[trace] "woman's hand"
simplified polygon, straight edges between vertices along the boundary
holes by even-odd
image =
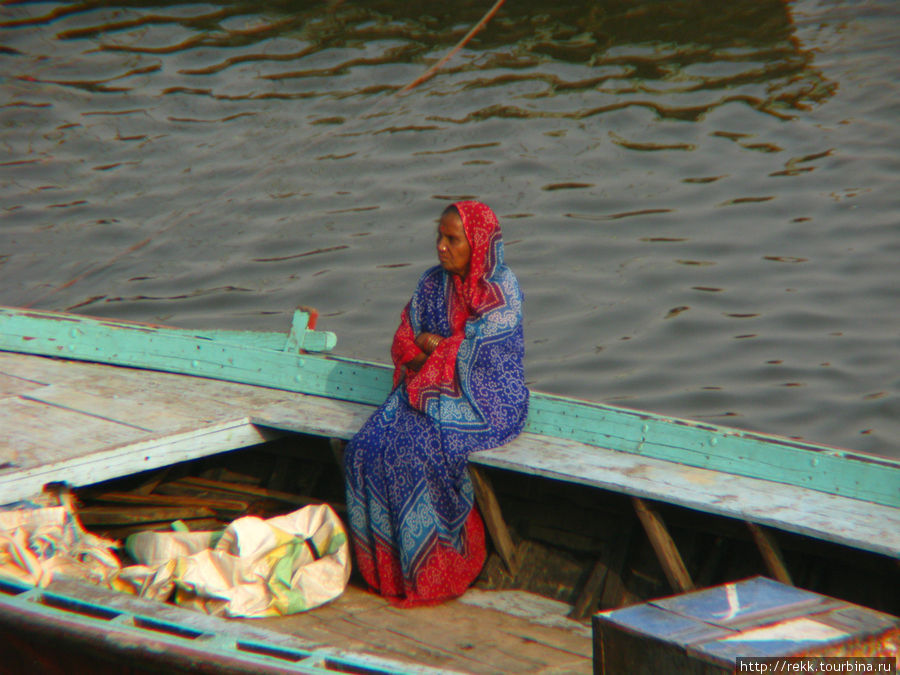
[[[416,344],[422,352],[404,365],[410,371],[416,372],[423,366],[427,359],[443,338],[440,334],[424,332],[417,335],[415,339]]]
[[[405,367],[407,371],[416,372],[423,366],[427,359],[427,354],[421,353],[406,363],[404,367]]]
[[[443,338],[441,335],[427,332],[422,332],[416,336],[415,340],[416,344],[426,355],[431,355]]]

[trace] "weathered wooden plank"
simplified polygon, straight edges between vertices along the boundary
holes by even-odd
[[[68,386],[80,386],[94,390],[95,381],[102,387],[108,384],[108,388],[94,393],[108,396],[117,395],[139,400],[155,407],[180,408],[180,412],[196,420],[213,420],[246,416],[248,412],[266,406],[291,400],[295,395],[289,392],[202,378],[186,378],[181,375],[108,366],[98,366],[123,373],[105,371],[95,380],[88,381],[78,380]]]
[[[167,603],[142,598],[64,576],[55,575],[46,590],[82,600],[107,608],[112,611],[134,614],[181,626],[189,630],[212,633],[250,640],[264,641],[274,646],[295,647],[299,645],[311,650],[320,646],[319,643],[304,641],[297,637],[270,630],[264,630],[250,622],[229,621]]]
[[[489,478],[479,466],[469,465],[469,471],[476,498],[489,533],[494,544],[509,573],[514,577],[518,571],[518,563],[516,559],[516,548],[503,517],[499,504]]]
[[[0,402],[0,461],[9,462],[18,467],[37,467],[44,464],[61,461],[74,456],[83,456],[105,447],[128,443],[147,436],[147,432],[130,425],[125,425],[93,416],[22,398],[6,398]]]
[[[255,331],[161,328],[159,329],[178,336],[191,337],[220,342],[226,342],[253,348],[280,351],[292,351],[296,353],[301,351],[318,352],[331,351],[336,345],[336,337],[334,333],[326,331],[318,331],[309,326],[310,311],[297,309],[293,315],[290,333]]]
[[[281,491],[253,486],[195,477],[184,477],[172,482],[175,484],[210,490],[271,499],[301,506],[322,502],[314,498]]]
[[[226,342],[253,348],[280,351],[284,349],[288,337],[285,333],[253,331],[227,330],[218,329],[214,330],[199,330],[175,329],[174,335],[193,337],[211,341]]]
[[[130,660],[139,659],[143,666],[178,671],[239,672],[267,674],[303,673],[311,674],[328,672],[421,675],[443,672],[417,663],[408,663],[346,649],[347,640],[336,641],[341,647],[323,645],[273,631],[258,628],[258,623],[227,620],[65,579],[54,578],[48,589],[33,588],[14,582],[4,583],[4,593],[0,595],[5,635],[20,645],[32,640],[37,650],[46,640],[46,635],[53,634],[74,648],[76,656],[98,651],[103,654],[97,664],[112,663],[125,667]],[[50,659],[51,666],[64,668],[63,659]]]
[[[527,434],[511,445],[511,452],[519,447],[521,451],[511,466],[501,460],[500,466],[530,473],[547,474],[569,481],[587,453],[600,477],[588,475],[574,480],[630,494],[635,491],[642,496],[743,519],[746,514],[755,522],[893,555],[899,550],[896,509],[875,508],[857,500],[809,500],[815,493],[782,489],[762,481],[735,481],[727,476],[666,463],[655,466],[649,458],[634,457],[569,442]],[[315,397],[274,393],[275,403],[264,407],[252,421],[265,426],[332,437],[349,438],[369,415],[372,407]],[[145,391],[163,397],[169,396],[168,387],[161,390],[152,386],[155,378],[139,371],[37,359],[67,372],[67,366],[86,365],[81,377],[91,378],[99,368],[126,372],[136,382],[145,381]],[[214,399],[213,389],[219,386],[241,391],[247,387],[201,380],[192,380],[191,392],[210,389],[209,398]],[[568,448],[562,457],[562,466],[543,466],[562,448]],[[252,387],[257,397],[255,403],[264,403],[272,392]],[[697,482],[723,486],[720,490],[697,490]],[[235,399],[234,391],[227,391],[221,397],[226,403]],[[126,463],[121,464],[132,471],[151,467]],[[473,456],[473,461],[492,464],[485,454],[481,459]],[[894,523],[895,528],[877,527],[879,522]],[[164,379],[180,382],[178,376],[162,375]],[[876,516],[886,512],[893,521]],[[32,483],[36,492],[43,484]],[[19,361],[31,358],[16,355]],[[666,468],[652,472],[653,466]],[[605,464],[611,456],[616,462]],[[822,502],[818,510],[811,505]]]
[[[133,371],[130,369],[92,363],[66,360],[36,355],[0,351],[0,374],[35,384],[37,388],[30,391],[39,391],[41,387],[55,385],[64,386],[73,385],[86,390],[93,389],[91,385],[101,372],[109,371],[112,380],[116,380],[122,375]]]
[[[461,598],[435,606],[395,609],[383,598],[354,586],[352,582],[344,594],[333,602],[312,612],[277,618],[253,620],[253,626],[287,632],[305,638],[377,653],[391,658],[414,659],[431,666],[472,673],[512,672],[542,674],[557,673],[591,673],[591,643],[589,627],[564,618],[569,609],[567,605],[527,593],[508,591],[495,592],[471,589]]]
[[[388,630],[431,651],[440,650],[445,656],[447,665],[475,673],[518,672],[590,672],[590,657],[584,653],[589,644],[585,636],[574,636],[561,629],[542,626],[525,619],[488,609],[480,610],[468,603],[450,602],[439,606],[402,610],[386,608],[375,613],[369,612],[356,616],[374,631]]]
[[[591,571],[585,584],[579,593],[575,603],[571,614],[572,618],[580,620],[585,618],[591,614],[595,609],[609,572],[609,568],[606,563],[601,559],[596,562]]]
[[[129,525],[149,523],[169,522],[192,519],[211,518],[216,515],[212,509],[200,506],[192,506],[140,508],[130,505],[121,507],[95,506],[79,508],[77,514],[80,521],[86,526],[102,525],[106,526],[117,525]]]
[[[183,414],[188,401],[181,397],[167,399],[168,405],[153,405],[146,400],[141,400],[139,391],[125,392],[109,395],[99,395],[86,391],[58,385],[50,385],[39,390],[22,395],[23,399],[42,403],[52,406],[133,427],[149,433],[157,433],[187,428],[196,423],[196,418]]]
[[[136,398],[156,403],[170,401],[173,395],[189,396],[192,410],[199,406],[204,415],[211,405],[218,409],[227,409],[233,413],[245,409],[244,400],[250,400],[254,406],[258,401],[268,403],[280,401],[291,395],[287,392],[259,387],[251,387],[212,379],[194,378],[186,381],[183,375],[104,364],[0,351],[0,372],[43,384],[89,392],[93,395],[110,397],[128,395],[134,392]],[[241,399],[237,404],[232,404],[231,399]]]
[[[86,321],[100,323],[112,329],[131,330],[148,330],[160,335],[167,335],[225,342],[260,349],[297,351],[301,349],[307,351],[330,351],[336,344],[336,336],[332,332],[315,330],[316,310],[309,308],[297,308],[292,315],[290,333],[260,331],[180,328],[164,325],[97,317],[87,317],[75,314],[10,307],[0,307],[0,311],[13,321],[37,319],[68,322],[78,324]]]
[[[900,461],[776,437],[535,393],[532,397],[527,429],[535,433],[579,441],[588,444],[719,471],[795,485],[900,508]],[[332,357],[292,354],[213,339],[197,339],[195,332],[49,313],[0,308],[0,348],[137,366],[271,387],[373,405],[382,403],[390,388],[390,369],[382,365]]]
[[[748,522],[747,525],[764,561],[767,569],[774,579],[784,584],[793,585],[793,581],[785,563],[779,546],[773,535],[763,527],[755,523]]]
[[[461,657],[465,661],[469,661],[465,654],[444,648],[434,648],[430,645],[412,640],[406,635],[377,620],[386,609],[373,609],[368,612],[331,617],[327,621],[316,621],[321,628],[326,624],[328,629],[333,631],[338,640],[350,640],[363,643],[365,651],[381,654],[387,657],[413,663],[427,663],[440,668],[455,670],[456,659]],[[474,659],[469,662],[476,668],[466,668],[464,672],[478,673],[477,667],[478,663]],[[266,626],[279,631],[280,624],[273,623]]]
[[[1,354],[0,367],[26,377],[23,381],[64,382],[65,384],[42,385],[28,394],[32,400],[12,399],[0,402],[0,470],[5,469],[1,480],[7,487],[16,481],[15,471],[38,469],[41,464],[56,464],[57,468],[42,472],[42,481],[69,480],[78,486],[91,482],[92,476],[76,469],[91,453],[152,438],[160,433],[189,432],[215,423],[244,418],[247,408],[279,402],[292,395],[285,392],[192,378],[188,389],[182,376],[29,356]],[[137,455],[132,463],[126,460],[127,448],[122,447],[118,466],[127,473],[143,469],[146,463]],[[243,444],[271,437],[274,432],[253,430],[248,428]],[[42,484],[26,471],[19,487],[28,486],[32,492],[40,491]],[[21,489],[0,493],[10,500],[27,496]],[[234,449],[215,442],[208,449],[216,452]],[[96,475],[96,481],[117,476],[113,472],[105,471]]]
[[[654,499],[689,508],[748,521],[857,548],[900,558],[900,509],[774,482],[681,465],[676,463],[588,446],[565,439],[553,439],[526,432],[505,447],[472,453],[470,462],[602,488],[638,497]]]
[[[19,395],[38,390],[45,386],[44,384],[35,382],[0,372],[0,398]]]
[[[53,387],[86,392],[99,398],[127,398],[155,406],[181,407],[181,412],[197,419],[217,419],[225,415],[231,418],[246,416],[249,411],[282,404],[286,414],[302,415],[303,405],[297,405],[299,394],[282,390],[204,378],[187,378],[179,374],[24,354],[0,351],[0,372],[16,379],[35,383],[35,387]],[[313,401],[326,399],[311,397]],[[371,407],[359,406],[370,411]],[[345,433],[353,435],[349,429]]]
[[[33,376],[35,362],[43,361],[48,359],[31,355],[0,351],[0,376],[8,379],[11,384],[8,396],[18,396],[20,392],[15,383],[23,383],[26,391],[49,385],[50,381],[41,381]]]
[[[619,533],[607,554],[607,561],[608,570],[602,591],[600,594],[599,605],[602,610],[620,606],[624,603],[627,593],[623,577],[625,567],[631,553],[632,543],[637,529],[636,524],[629,522]]]
[[[775,499],[775,504],[785,504],[772,509],[764,497],[750,497],[747,490],[763,494],[756,483],[733,483],[727,475],[710,473],[720,485],[740,486],[738,499],[727,490],[705,495],[697,492],[692,485],[682,485],[681,496],[673,500],[671,486],[664,480],[651,480],[638,489],[639,495],[671,502],[688,506],[743,519],[748,513],[752,522],[769,523],[773,526],[896,556],[897,546],[896,538],[878,536],[878,519],[853,509],[861,504],[852,500],[832,502],[813,499],[813,503],[822,503],[855,513],[849,518],[837,518],[825,508],[810,510],[807,499],[809,491],[786,492],[766,486],[770,492],[794,495],[801,503]],[[251,421],[271,427],[348,439],[359,427],[371,411],[370,405],[335,400],[200,379],[192,379],[190,391],[204,425],[211,420],[222,421],[221,407],[259,412]],[[17,377],[25,376],[30,382],[54,381],[47,373],[48,364],[57,369],[53,375],[87,389],[100,367],[115,373],[116,384],[102,391],[104,395],[127,379],[131,388],[138,388],[147,402],[165,402],[184,389],[180,376],[163,374],[152,376],[147,372],[4,354],[0,356],[0,369],[8,369]],[[589,422],[596,425],[590,415],[611,414],[607,429],[634,444],[633,452],[643,452],[643,446],[652,445],[651,428],[635,427],[634,418],[655,420],[660,423],[675,423],[671,420],[589,404],[580,404],[573,407],[562,406],[561,400],[536,394],[532,399],[532,414],[542,416],[541,400],[552,400],[558,414],[555,419],[560,432],[573,434]],[[559,445],[554,439],[537,436],[538,442],[531,445],[530,456],[520,458],[516,469],[528,473],[540,473],[540,458],[547,444]],[[644,458],[635,455],[636,462],[626,469],[636,473],[627,476],[627,480],[609,481],[611,488],[630,495],[636,487],[628,482],[639,476],[647,464]],[[714,432],[719,428],[684,422],[678,430],[691,435],[699,432]],[[150,468],[139,461],[129,462],[122,460],[120,469],[132,471]],[[695,478],[704,474],[691,472],[687,466],[670,465],[670,475],[686,471]],[[814,459],[827,456],[836,461],[847,462],[847,455],[806,454]],[[892,486],[893,474],[887,470],[880,477],[881,485]],[[592,476],[566,477],[561,479],[592,484]],[[787,443],[796,451],[808,452],[806,445]],[[379,368],[387,374],[387,369],[369,364],[354,364],[364,368]],[[28,450],[34,457],[41,448],[33,444]],[[98,407],[103,396],[92,390]],[[709,448],[716,447],[714,434],[709,441]],[[41,369],[31,367],[34,361],[42,362]],[[571,444],[585,451],[591,450],[585,445]],[[18,431],[20,444],[28,442]],[[78,376],[68,375],[70,370],[78,370]],[[212,448],[230,449],[213,443]],[[552,430],[549,417],[546,428]],[[842,520],[852,524],[843,527]],[[863,527],[853,527],[854,521]],[[55,475],[66,474],[64,469]],[[46,398],[54,395],[52,390]]]
[[[570,618],[572,607],[566,603],[525,591],[517,590],[490,591],[472,588],[458,599],[458,603],[492,610],[496,613],[491,618],[499,622],[503,632],[544,644],[552,640],[554,649],[589,658],[592,654],[589,640],[591,633],[589,626]],[[439,615],[434,618],[438,622],[449,622],[453,620],[450,607],[446,617]]]
[[[533,655],[516,654],[514,649],[503,649],[503,642],[486,621],[481,622],[481,636],[473,632],[458,615],[453,622],[442,621],[436,622],[428,621],[429,608],[418,608],[411,610],[399,610],[389,607],[354,615],[347,620],[374,633],[383,633],[388,626],[389,633],[402,640],[411,653],[423,654],[418,659],[446,664],[449,668],[461,668],[470,673],[531,672],[542,670],[547,664]]]
[[[254,424],[298,433],[316,435],[331,438],[350,439],[373,412],[373,406],[299,394],[295,394],[289,402],[274,403],[254,410],[251,419]]]
[[[87,485],[188,460],[269,441],[282,436],[281,432],[254,426],[247,418],[210,424],[187,432],[156,436],[141,433],[135,438],[104,446],[102,442],[87,450],[85,446],[76,447],[77,455],[61,454],[53,459],[21,468],[0,471],[0,504],[8,503],[38,494],[46,483],[64,481],[75,487]]]
[[[111,408],[121,409],[126,416],[129,408],[143,416],[144,407],[173,417],[173,424],[165,424],[165,428],[178,427],[174,422],[181,418],[204,422],[245,417],[248,411],[285,402],[297,395],[290,392],[203,378],[185,379],[184,375],[51,358],[0,352],[0,370],[41,381],[48,390],[45,397],[42,389],[37,389],[38,394],[28,393],[32,398],[65,404],[72,391],[82,393],[91,398],[91,404],[84,409],[99,413]],[[139,424],[136,417],[132,422]]]
[[[545,395],[534,395],[531,402],[526,430],[543,435],[580,441],[587,444],[724,472],[778,482],[900,507],[900,462],[893,459],[819,445],[792,441],[781,437],[737,430],[587,402]]]
[[[172,468],[170,467],[166,467],[161,470],[154,472],[148,476],[136,487],[132,489],[132,494],[146,496],[151,495],[154,491],[167,476]]]
[[[513,450],[523,443],[528,444],[510,466],[500,462],[500,466],[530,473],[546,473],[569,481],[587,451],[602,479],[587,475],[573,480],[615,490],[743,519],[745,515],[752,521],[896,556],[899,549],[896,509],[885,509],[854,500],[821,500],[808,490],[793,491],[779,488],[764,481],[735,481],[728,476],[671,464],[654,465],[650,459],[628,455],[526,433],[511,445]],[[232,410],[231,405],[247,396],[251,404],[237,403],[243,411],[261,406],[251,421],[264,426],[331,437],[350,438],[371,412],[372,406],[200,379],[192,379],[190,391],[201,408],[198,412],[205,421],[216,418],[215,406],[220,403]],[[115,383],[128,382],[130,387],[141,387],[149,400],[167,399],[175,388],[184,389],[180,376],[0,353],[0,367],[32,381],[72,380],[69,370],[78,370],[75,380],[86,389],[91,380],[97,378],[98,369],[116,372]],[[119,470],[132,471],[154,468],[140,461],[129,462],[121,459]],[[561,447],[570,448],[562,455],[565,466],[547,467],[541,464],[551,459]],[[696,490],[697,481],[723,486],[721,490]],[[10,456],[12,444],[7,441],[5,458],[0,458],[0,463],[22,459]],[[651,466],[665,466],[665,476],[647,472]],[[58,480],[66,475],[63,469],[55,473],[49,472],[47,480]],[[32,492],[40,490],[42,484],[31,481]],[[604,463],[609,456],[615,459],[607,471]],[[878,526],[878,522],[895,524],[893,529]],[[41,448],[33,445],[25,449],[32,453]],[[214,443],[211,448],[230,449]],[[881,512],[888,514],[888,521],[880,517]],[[642,473],[652,479],[640,481]],[[19,434],[19,444],[28,442]],[[679,477],[675,490],[671,483]],[[104,479],[116,476],[107,472]],[[253,395],[242,394],[249,389]]]
[[[345,459],[345,451],[347,442],[341,438],[333,436],[329,438],[329,444],[334,460],[338,467],[341,474],[342,479],[346,480]]]
[[[101,493],[92,493],[86,496],[93,502],[124,504],[139,506],[181,506],[186,507],[199,506],[217,511],[244,512],[248,507],[248,502],[235,499],[222,499],[202,497],[175,496],[171,495],[112,492],[103,492]]]
[[[633,497],[632,503],[661,565],[666,577],[674,591],[682,593],[692,590],[694,585],[686,568],[676,545],[657,510],[641,498]]]
[[[233,342],[199,338],[193,332],[132,323],[81,317],[69,314],[28,311],[11,308],[0,308],[0,349],[74,359],[95,361],[200,376],[370,403],[381,403],[390,389],[390,374],[386,369],[351,360],[263,349]]]

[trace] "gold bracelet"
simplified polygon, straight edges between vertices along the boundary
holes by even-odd
[[[428,339],[428,345],[432,354],[438,346],[442,340],[442,338],[436,334],[431,334]]]

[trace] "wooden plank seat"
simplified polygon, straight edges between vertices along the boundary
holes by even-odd
[[[189,330],[47,312],[0,307],[0,359],[0,504],[27,497],[55,479],[83,485],[265,441],[289,431],[348,440],[391,389],[391,369],[387,366],[316,353],[334,347],[334,335],[313,330],[315,311],[301,309],[294,313],[290,334]],[[515,566],[515,550],[485,469],[493,468],[583,485],[627,495],[673,589],[688,590],[694,583],[661,516],[658,501],[746,522],[772,577],[787,582],[791,577],[769,527],[900,559],[900,462],[887,458],[533,392],[526,432],[505,447],[473,454],[470,464],[479,503],[495,545],[511,571]],[[611,571],[598,566],[590,581],[595,585]]]
[[[786,484],[689,466],[677,463],[526,432],[504,447],[473,453],[469,459],[474,475],[483,475],[485,468],[500,469],[608,490],[631,497],[636,513],[674,591],[683,592],[693,588],[693,584],[675,545],[653,504],[661,502],[743,521],[747,524],[771,577],[790,584],[790,578],[777,544],[766,528],[774,528],[900,559],[900,509]],[[497,499],[479,494],[487,525],[495,542],[509,540],[501,514],[491,511]],[[510,569],[515,570],[517,562],[510,544],[496,546]],[[482,493],[490,485],[479,478]]]
[[[692,589],[693,583],[654,504],[661,502],[746,522],[772,578],[790,584],[790,578],[777,544],[766,528],[774,528],[900,559],[900,509],[791,485],[704,469],[534,433],[526,432],[504,447],[472,453],[469,463],[478,502],[494,545],[512,575],[518,568],[514,543],[506,526],[486,469],[498,469],[589,486],[629,496],[674,590],[681,592]],[[317,398],[315,407],[323,407],[322,413],[310,417],[303,409],[282,405],[272,406],[252,418],[255,423],[276,429],[327,435],[348,440],[371,411],[371,406]]]
[[[7,353],[0,355],[0,371],[15,382],[0,408],[4,444],[10,454],[0,472],[0,503],[8,503],[39,491],[45,482],[65,480],[82,485],[275,438],[286,431],[349,440],[373,410],[373,405],[192,377],[187,393],[181,376],[105,365],[69,362]],[[498,551],[510,565],[514,565],[512,544],[504,528],[486,473],[478,468],[495,468],[585,485],[642,499],[652,511],[654,502],[662,502],[756,524],[753,536],[769,549],[763,554],[778,566],[777,546],[764,530],[771,527],[900,559],[900,509],[805,488],[696,467],[526,431],[505,447],[475,453],[470,457],[480,501]],[[69,432],[88,431],[87,423],[111,425],[137,421],[129,413],[140,404],[140,423],[147,431],[128,426],[122,439],[89,434],[92,444],[56,442],[38,451],[17,443],[15,435],[22,433],[20,408],[26,404],[45,407],[32,421],[47,427],[31,441],[56,434],[63,427],[58,415],[80,414],[84,422],[68,425]],[[668,549],[662,527],[655,527],[656,546]],[[789,580],[788,571],[769,566],[775,579]]]

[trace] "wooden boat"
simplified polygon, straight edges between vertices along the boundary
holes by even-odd
[[[469,467],[494,549],[478,585],[481,589],[524,589],[565,603],[575,620],[597,611],[758,574],[891,613],[900,613],[900,599],[884,589],[897,588],[900,566],[900,460],[534,392],[525,433],[505,447],[472,454]],[[30,497],[49,483],[62,481],[83,490],[84,501],[140,483],[144,495],[148,484],[212,489],[209,479],[178,470],[163,477],[165,467],[215,466],[213,476],[227,477],[235,448],[254,447],[249,463],[268,472],[257,485],[217,483],[219,502],[232,498],[231,515],[241,510],[232,503],[243,493],[296,505],[314,499],[341,502],[341,481],[333,455],[390,391],[389,367],[329,354],[337,339],[315,328],[315,312],[297,309],[289,333],[191,330],[14,308],[0,308],[0,420],[0,505]],[[299,672],[361,668],[396,670],[357,652],[300,657],[285,646]],[[112,603],[69,584],[50,605]],[[21,613],[20,595],[34,591],[0,589],[0,621]],[[475,659],[406,659],[459,670],[475,670]],[[152,611],[128,605],[131,626],[175,621],[132,618]],[[34,633],[60,622],[41,613],[28,628]],[[288,475],[303,475],[307,480],[286,485]],[[145,526],[145,522],[114,523],[120,528]],[[95,626],[81,632],[95,637],[104,630]],[[204,658],[193,641],[194,660]],[[315,468],[296,472],[298,462]],[[497,658],[516,658],[512,649]]]

